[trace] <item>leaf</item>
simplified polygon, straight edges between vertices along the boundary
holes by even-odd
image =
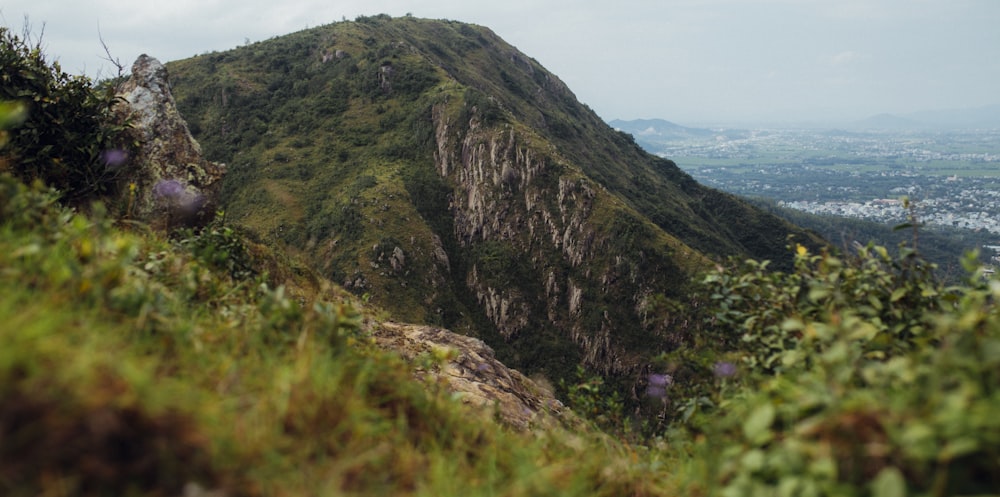
[[[0,129],[11,129],[21,124],[26,118],[28,114],[28,107],[24,102],[18,101],[0,101]]]
[[[766,462],[765,453],[759,449],[754,449],[744,454],[741,460],[742,467],[751,472],[757,472],[763,470]]]
[[[894,467],[887,467],[882,470],[871,483],[872,495],[880,497],[906,497],[906,482],[899,470]]]
[[[880,311],[883,309],[883,305],[879,298],[872,294],[868,294],[868,301],[871,305],[876,311]]]
[[[745,437],[754,444],[761,444],[765,443],[771,439],[773,435],[770,430],[775,418],[775,410],[773,404],[767,403],[756,408],[748,417],[743,425],[743,429]]]
[[[918,459],[930,459],[935,458],[939,454],[940,448],[936,443],[934,430],[926,423],[915,421],[908,424],[904,429],[901,435],[900,441],[906,455]]]
[[[816,286],[809,289],[808,295],[808,299],[813,302],[817,302],[825,298],[830,295],[830,290],[825,287]]]
[[[961,437],[950,440],[938,456],[939,461],[949,461],[976,451],[979,446],[978,440],[968,437]]]
[[[801,319],[795,317],[786,319],[781,323],[781,327],[782,331],[789,332],[797,332],[803,330],[805,326]]]
[[[787,476],[782,478],[777,488],[777,497],[791,497],[801,495],[802,479],[797,476]]]
[[[809,464],[808,470],[810,475],[819,479],[834,480],[837,476],[837,465],[835,460],[831,457],[820,457]]]
[[[890,302],[894,303],[906,296],[907,292],[907,287],[901,287],[894,290],[890,297]]]

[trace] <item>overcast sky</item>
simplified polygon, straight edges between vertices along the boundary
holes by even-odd
[[[99,39],[100,33],[114,55],[128,66],[142,52],[166,62],[239,45],[362,15],[385,14],[465,21],[486,26],[563,79],[581,100],[607,119],[663,118],[684,124],[766,121],[854,120],[877,114],[985,106],[1000,103],[1000,0],[491,0],[339,0],[4,0],[0,6],[1,24],[20,32],[26,15],[37,33],[44,23],[43,45],[50,57],[58,59],[67,72],[109,76]]]

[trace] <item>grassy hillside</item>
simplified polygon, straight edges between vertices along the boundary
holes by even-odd
[[[640,440],[617,427],[618,436],[640,442],[631,445],[582,427],[513,432],[433,386],[414,381],[415,365],[372,347],[364,330],[365,308],[300,269],[220,226],[172,240],[136,228],[118,229],[97,207],[86,217],[57,206],[55,193],[0,176],[0,323],[0,490],[5,495],[167,495],[210,490],[232,495],[774,495],[970,495],[996,492],[994,448],[1000,437],[996,416],[1000,334],[996,283],[944,289],[913,254],[893,259],[876,246],[855,262],[799,249],[794,274],[769,273],[756,262],[708,276],[705,291],[711,292],[719,342],[674,369],[650,373],[644,397],[674,420],[655,437]],[[614,406],[599,383],[588,382],[571,389],[580,408]],[[237,277],[213,255],[220,246],[244,248],[231,254],[247,263]],[[275,288],[272,273],[291,286]]]
[[[397,167],[416,168],[433,160],[431,105],[459,98],[458,106],[475,113],[487,124],[505,123],[523,125],[539,135],[539,147],[551,147],[577,169],[615,193],[656,225],[706,254],[744,255],[786,261],[784,236],[795,228],[757,213],[738,200],[697,184],[671,162],[643,152],[628,135],[612,131],[555,76],[484,27],[456,22],[377,16],[311,29],[220,53],[213,53],[169,64],[179,103],[211,159],[235,164],[249,174],[258,160],[289,164],[282,174],[312,177],[332,168],[347,174],[351,166],[379,167],[369,162],[397,162]],[[756,229],[761,224],[781,233],[774,236]],[[235,179],[232,188],[243,186]]]
[[[400,319],[438,324],[487,339],[512,365],[566,380],[581,362],[596,370],[634,375],[655,352],[675,348],[690,331],[679,326],[676,309],[688,305],[690,281],[700,271],[732,254],[772,259],[778,267],[791,267],[786,246],[791,233],[813,248],[820,243],[802,231],[727,194],[701,187],[671,162],[646,154],[626,135],[611,130],[554,75],[485,28],[456,22],[377,16],[329,25],[168,64],[178,104],[209,158],[229,164],[224,203],[230,219],[258,234],[259,239],[299,254],[325,276],[385,307]]]
[[[870,245],[847,257],[797,244],[789,271],[773,271],[767,262],[732,260],[703,274],[691,289],[700,306],[678,315],[702,323],[694,346],[668,351],[649,363],[634,391],[647,423],[623,409],[621,392],[586,374],[565,388],[570,405],[609,430],[606,436],[590,424],[538,425],[523,431],[499,422],[503,413],[450,394],[441,378],[450,352],[439,350],[407,360],[373,345],[384,316],[287,255],[250,239],[220,219],[200,230],[177,230],[170,237],[107,211],[122,200],[93,191],[56,192],[18,166],[39,128],[57,132],[81,124],[41,115],[25,127],[34,99],[0,102],[0,303],[0,495],[180,495],[625,495],[640,496],[719,495],[901,496],[990,495],[1000,494],[1000,417],[1000,283],[975,270],[975,260],[965,260],[969,275],[961,286],[942,286],[919,253]],[[563,180],[554,203],[569,210],[573,202],[587,203],[586,184]],[[482,265],[512,263],[497,245]],[[11,50],[9,34],[1,29],[0,56]],[[74,160],[62,164],[78,173],[93,163]],[[85,149],[96,144],[80,137],[63,145]],[[39,51],[16,51],[17,57],[38,57]],[[635,226],[623,233],[644,242]]]
[[[217,247],[242,243],[235,233],[219,228],[172,241],[141,230],[116,228],[98,209],[88,218],[57,206],[54,192],[27,188],[8,176],[0,176],[0,323],[0,492],[4,495],[177,495],[199,488],[232,495],[622,495],[665,491],[675,484],[654,470],[661,456],[644,453],[642,464],[634,464],[635,450],[596,433],[553,431],[532,434],[511,431],[491,419],[489,410],[476,412],[436,387],[413,380],[414,366],[373,347],[362,326],[364,308],[316,279],[297,277],[283,259],[248,245],[238,254],[252,270],[235,279],[210,256]],[[293,286],[272,286],[280,278]]]

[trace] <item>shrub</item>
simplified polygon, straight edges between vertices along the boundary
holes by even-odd
[[[18,119],[6,119],[6,124],[0,122],[0,127],[7,127],[3,152],[6,157],[3,166],[25,181],[39,179],[61,191],[63,200],[71,204],[82,204],[117,192],[129,157],[138,146],[128,124],[116,121],[113,108],[119,100],[114,94],[114,88],[109,84],[99,91],[87,77],[64,74],[58,63],[48,64],[38,43],[31,45],[27,38],[14,35],[8,28],[0,28],[0,102],[16,102]]]
[[[565,391],[568,402],[573,411],[585,417],[601,428],[612,432],[621,433],[626,429],[624,410],[624,404],[619,393],[609,388],[601,377],[588,374],[583,367],[578,365],[576,370],[574,382],[568,384],[565,380],[560,381],[560,388]]]
[[[209,226],[196,230],[188,228],[180,231],[178,245],[188,248],[196,259],[209,267],[226,272],[234,279],[246,279],[255,276],[250,253],[244,242],[244,238],[232,228],[224,224],[224,216],[218,216]]]
[[[714,303],[713,325],[735,328],[742,341],[740,348],[746,352],[745,360],[750,367],[768,373],[777,373],[795,365],[800,359],[794,351],[803,337],[815,332],[809,327],[811,323],[841,323],[848,314],[855,315],[869,326],[866,350],[879,357],[930,344],[927,328],[932,315],[927,311],[942,310],[941,297],[945,290],[933,276],[933,267],[912,250],[903,248],[898,258],[893,258],[884,247],[870,246],[861,248],[852,260],[826,253],[812,254],[804,247],[798,244],[793,273],[770,272],[766,262],[745,261],[740,268],[719,271],[706,278],[707,291]]]
[[[748,271],[733,276],[722,272],[707,278],[718,306],[714,323],[741,335],[746,374],[741,387],[719,393],[711,431],[719,461],[716,477],[725,485],[724,495],[942,495],[995,493],[1000,486],[996,448],[1000,442],[1000,423],[994,415],[999,398],[995,393],[1000,380],[1000,327],[996,305],[1000,283],[975,280],[966,288],[943,288],[933,277],[928,266],[912,250],[902,250],[899,258],[891,258],[883,247],[866,247],[854,258],[836,257],[828,253],[812,254],[798,246],[794,274],[766,273],[760,264],[748,263]]]

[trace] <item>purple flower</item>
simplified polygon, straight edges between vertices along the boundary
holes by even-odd
[[[720,362],[716,362],[713,366],[713,374],[717,377],[724,378],[733,376],[737,373],[737,369],[735,365],[729,362],[722,361]]]
[[[666,398],[666,388],[662,386],[657,386],[650,384],[646,390],[646,395],[650,397],[661,399]]]
[[[667,374],[650,374],[648,377],[648,385],[645,392],[647,396],[660,399],[665,399],[667,395],[667,389],[673,384],[673,379],[671,375]]]
[[[182,182],[172,179],[167,180],[162,180],[156,183],[153,188],[153,193],[156,198],[166,201],[165,205],[179,213],[186,215],[193,214],[203,208],[206,202],[206,198],[196,191],[190,191]]]
[[[670,386],[673,382],[672,376],[668,374],[650,374],[648,378],[649,385],[664,388]]]
[[[125,150],[117,149],[112,149],[101,152],[100,156],[103,163],[110,168],[116,168],[125,164],[128,159],[128,154]]]
[[[184,186],[179,181],[170,179],[172,180],[162,180],[156,183],[153,188],[153,192],[156,197],[178,199],[184,192]]]

